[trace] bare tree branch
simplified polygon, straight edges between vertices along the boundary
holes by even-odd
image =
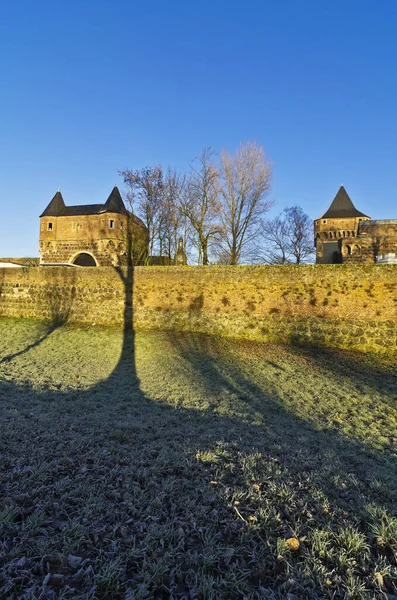
[[[179,175],[175,170],[168,168],[164,178],[164,191],[161,210],[159,233],[160,256],[164,255],[168,257],[170,261],[175,257],[179,237],[185,238],[184,225],[183,218],[177,207],[185,188],[185,176]]]
[[[126,198],[132,214],[137,214],[143,221],[148,231],[149,247],[149,255],[153,254],[154,245],[158,235],[161,219],[161,209],[163,200],[164,186],[162,167],[159,165],[154,167],[146,167],[140,170],[133,171],[126,169],[120,172],[124,180],[128,187]]]
[[[217,171],[213,163],[213,153],[210,148],[204,148],[190,169],[184,189],[184,194],[179,197],[176,204],[179,211],[189,222],[197,237],[197,244],[199,251],[199,262],[205,265],[209,263],[209,248],[213,240],[220,235],[221,231],[220,216],[220,205],[217,190]]]
[[[265,242],[261,259],[265,262],[273,264],[278,264],[310,262],[314,255],[313,237],[312,230],[312,222],[299,205],[289,208],[285,208],[281,215],[264,223],[262,230],[262,236]]]
[[[222,199],[223,247],[223,255],[229,255],[231,264],[236,264],[243,259],[249,245],[256,242],[264,215],[273,203],[266,198],[270,190],[272,167],[271,162],[266,158],[263,149],[254,142],[250,141],[240,146],[235,155],[231,156],[226,150],[221,153],[221,163],[218,183],[220,195]]]

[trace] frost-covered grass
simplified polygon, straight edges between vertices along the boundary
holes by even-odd
[[[351,353],[233,341],[195,334],[137,332],[135,340],[111,329],[50,328],[33,321],[2,319],[0,329],[0,598],[194,599],[293,598],[386,598],[397,594],[397,471],[396,467],[397,401],[396,360]]]

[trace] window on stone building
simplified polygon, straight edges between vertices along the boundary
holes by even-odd
[[[113,229],[115,224],[114,220],[110,219],[109,223],[109,227],[112,229]]]
[[[50,222],[48,224],[48,230],[51,231],[53,230],[53,224],[54,223]]]
[[[327,222],[327,220],[323,220],[323,224],[326,224]]]

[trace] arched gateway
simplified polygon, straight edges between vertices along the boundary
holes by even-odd
[[[95,260],[92,255],[83,252],[83,253],[78,254],[75,258],[74,257],[73,264],[84,267],[96,267],[97,265],[96,261]]]

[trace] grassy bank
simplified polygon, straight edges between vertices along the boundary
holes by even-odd
[[[384,598],[397,596],[397,459],[397,360],[341,352],[225,340],[202,335],[140,332],[133,340],[114,330],[51,328],[33,321],[0,320],[0,598],[194,599],[293,598]]]

